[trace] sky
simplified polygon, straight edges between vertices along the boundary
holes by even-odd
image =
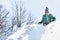
[[[56,20],[60,20],[59,16],[60,18],[60,10],[59,12],[60,8],[60,4],[59,6],[60,2],[59,0],[21,0],[28,12],[31,12],[32,14],[36,19],[37,20],[41,20],[42,16],[43,15],[45,11],[45,9],[46,5],[49,9],[50,13],[51,13],[58,19]],[[12,5],[11,0],[0,0],[1,3],[0,4],[4,4],[2,5],[9,10],[11,12],[12,11],[11,8],[11,6],[12,8],[11,3]],[[11,15],[12,15],[12,14],[11,13]]]

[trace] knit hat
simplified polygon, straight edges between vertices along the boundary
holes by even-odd
[[[48,6],[47,8],[46,6],[45,12],[49,10]]]

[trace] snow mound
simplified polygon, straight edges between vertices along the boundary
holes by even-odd
[[[46,32],[42,35],[41,40],[60,40],[60,21],[55,21],[53,22],[52,22],[46,26],[45,31]]]

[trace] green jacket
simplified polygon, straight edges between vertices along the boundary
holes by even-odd
[[[57,19],[51,14],[48,15],[49,20],[48,18],[49,22],[55,21]],[[46,23],[47,18],[45,14],[42,16],[42,21],[38,23]]]

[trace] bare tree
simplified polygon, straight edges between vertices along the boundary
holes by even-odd
[[[29,13],[27,20],[27,24],[33,24],[35,19],[35,17],[34,19],[31,13]]]
[[[26,9],[24,8],[23,10],[23,7],[20,7],[20,22],[18,26],[19,27],[20,26],[21,28],[21,26],[25,21],[26,23],[25,18],[26,14],[25,16]]]
[[[5,8],[4,9],[2,5],[0,5],[0,35],[4,32],[6,27],[8,26],[6,26],[7,24],[7,16],[9,13]]]
[[[15,2],[15,7],[14,5],[13,9],[16,15],[15,17],[17,21],[17,23],[16,21],[17,27],[21,27],[21,25],[25,22],[24,19],[26,15],[25,16],[26,9],[22,6],[23,4],[22,5],[20,1],[20,5],[18,5],[18,2]],[[13,25],[13,24],[12,23],[12,25]]]

